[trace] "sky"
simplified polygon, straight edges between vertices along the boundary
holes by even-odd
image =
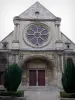
[[[40,3],[45,7],[56,16],[61,18],[62,19],[61,22],[60,30],[70,39],[75,43],[75,0],[38,0],[39,3]],[[14,30],[13,18],[14,16],[18,16],[19,15],[27,9],[37,1],[37,0],[0,0],[0,41],[5,37],[11,32],[13,31],[11,30]]]

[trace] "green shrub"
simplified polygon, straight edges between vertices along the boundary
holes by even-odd
[[[62,84],[65,92],[68,93],[75,93],[75,67],[72,59],[70,58],[68,58],[66,63],[64,67],[64,73],[62,73]]]
[[[9,65],[7,70],[5,71],[4,80],[4,86],[7,90],[8,91],[17,91],[19,85],[21,81],[22,71],[22,69],[16,64],[11,64],[13,65]]]
[[[75,93],[67,93],[63,91],[60,91],[60,97],[65,98],[75,98]]]
[[[11,92],[5,91],[0,91],[0,96],[10,96],[23,97],[24,95],[24,91],[15,91],[17,92],[13,91],[14,92],[10,91]]]

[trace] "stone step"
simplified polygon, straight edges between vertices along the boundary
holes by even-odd
[[[22,90],[29,91],[47,91],[58,90],[58,87],[50,86],[24,86],[19,88],[20,89],[21,88]]]
[[[55,90],[56,91],[25,91],[24,94],[25,98],[26,96],[26,100],[60,100],[59,93],[59,92]]]

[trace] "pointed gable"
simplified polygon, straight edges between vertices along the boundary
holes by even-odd
[[[49,11],[42,5],[38,2],[37,2],[34,4],[29,8],[21,14],[18,16],[16,16],[18,21],[18,19],[21,20],[21,17],[23,19],[22,22],[20,20],[19,24],[20,22],[20,27],[19,28],[20,32],[18,34],[20,35],[18,36],[20,40],[19,39],[20,43],[20,48],[23,49],[29,50],[27,49],[32,50],[34,49],[31,47],[34,47],[29,45],[26,43],[26,39],[24,42],[23,31],[24,33],[23,28],[24,30],[26,26],[27,28],[27,25],[31,24],[33,20],[31,21],[28,19],[36,19],[35,22],[36,20],[37,22],[37,17],[40,21],[41,22],[40,18],[41,19],[45,20],[43,23],[43,24],[47,24],[50,28],[51,29],[52,28],[51,32],[50,36],[51,34],[51,39],[48,44],[49,45],[43,46],[43,49],[41,50],[48,49],[52,49],[50,50],[55,49],[55,41],[56,41],[58,37],[58,33],[57,35],[56,32],[55,24],[50,24],[53,23],[54,20],[52,22],[48,21],[51,23],[46,23],[46,20],[45,19],[57,19],[59,21],[58,19],[60,19],[54,15]],[[0,50],[2,47],[2,43],[4,42],[8,42],[9,48],[10,49],[12,49],[12,45],[14,30],[12,33],[5,38],[0,42]],[[69,41],[70,44],[72,44],[72,47],[75,51],[75,44],[62,33],[61,34],[61,38],[64,46],[65,44],[65,43]],[[38,14],[39,13],[38,17],[36,14]],[[34,48],[35,50],[38,48]],[[16,36],[15,34],[14,36]],[[30,22],[27,22],[28,21]]]
[[[39,12],[38,20],[39,19],[53,19],[57,16],[54,15],[49,11],[42,5],[38,2],[37,2],[34,4],[29,8],[21,14],[20,15],[19,17],[24,18],[30,19],[34,19],[38,17],[37,16],[36,13]]]

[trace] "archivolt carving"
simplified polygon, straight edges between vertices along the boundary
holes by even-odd
[[[47,53],[41,52],[42,53],[38,52],[40,53],[36,52],[30,52],[32,53],[27,53],[23,55],[23,59],[21,59],[21,61],[20,65],[22,66],[24,63],[25,62],[28,60],[35,58],[39,58],[47,61],[52,63],[54,67],[55,65],[55,61],[56,63],[55,58],[51,53]]]

